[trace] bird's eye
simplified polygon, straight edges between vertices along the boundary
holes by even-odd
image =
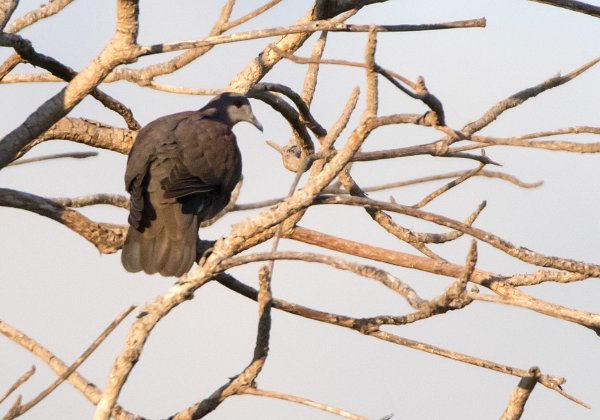
[[[234,102],[234,106],[237,108],[243,107],[241,106],[243,105],[242,101],[238,100]]]

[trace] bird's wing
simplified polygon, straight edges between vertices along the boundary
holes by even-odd
[[[158,157],[166,158],[170,154],[176,152],[176,142],[172,134],[179,123],[194,112],[183,112],[156,119],[139,131],[135,142],[129,154],[125,176],[125,186],[131,197],[129,223],[138,229],[143,218],[143,212],[146,205],[144,194],[148,181],[148,176],[152,162]]]
[[[205,182],[201,179],[191,174],[189,170],[182,164],[181,160],[178,160],[170,171],[169,176],[162,179],[161,184],[165,198],[177,198],[199,193],[204,193],[218,189],[218,184],[210,184]]]
[[[232,171],[232,147],[235,147],[235,138],[229,127],[220,122],[204,118],[200,113],[182,120],[173,133],[177,141],[177,156],[173,167],[168,176],[161,181],[165,198],[177,198],[200,193],[205,193],[221,189],[228,180]]]

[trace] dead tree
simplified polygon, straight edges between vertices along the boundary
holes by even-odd
[[[58,57],[48,56],[18,32],[64,10],[73,0],[54,0],[20,17],[11,18],[19,1],[0,0],[0,46],[14,51],[0,66],[0,83],[61,83],[64,87],[34,110],[23,124],[17,124],[0,140],[0,168],[32,162],[25,155],[41,143],[59,138],[126,155],[140,126],[127,104],[102,90],[109,84],[122,81],[146,89],[185,95],[212,95],[227,90],[242,93],[271,107],[270,119],[287,121],[291,135],[287,140],[269,143],[281,156],[281,173],[291,171],[296,175],[287,195],[255,203],[238,203],[235,193],[229,207],[209,225],[227,213],[240,216],[229,232],[192,271],[164,290],[155,300],[140,307],[102,390],[79,374],[78,367],[134,308],[125,310],[74,364],[68,365],[20,330],[0,320],[0,333],[35,354],[59,376],[55,383],[26,403],[19,397],[7,411],[6,418],[20,417],[66,380],[96,406],[95,420],[142,418],[118,404],[119,395],[143,352],[154,328],[175,308],[199,294],[208,282],[215,282],[257,303],[259,320],[255,347],[247,366],[212,393],[173,414],[176,419],[203,418],[228,397],[240,394],[275,398],[303,404],[355,420],[365,417],[307,398],[261,389],[257,383],[269,353],[272,311],[284,311],[297,316],[351,330],[384,341],[520,378],[502,418],[519,419],[533,387],[538,383],[581,405],[587,405],[562,389],[565,379],[536,368],[514,367],[406,338],[383,328],[411,324],[468,307],[474,302],[496,303],[529,310],[600,333],[600,315],[537,298],[535,286],[551,282],[566,285],[600,277],[600,264],[548,255],[511,243],[508,239],[476,226],[486,202],[465,210],[464,221],[426,210],[431,202],[478,177],[499,179],[527,188],[534,187],[505,172],[486,169],[497,164],[488,150],[511,147],[580,153],[599,153],[600,144],[558,140],[559,135],[600,134],[599,127],[579,126],[501,137],[480,134],[505,112],[546,91],[568,83],[598,64],[598,58],[504,98],[462,127],[447,126],[444,104],[428,87],[423,76],[412,80],[377,63],[377,41],[379,33],[485,28],[486,18],[418,25],[348,24],[349,20],[380,0],[316,0],[293,25],[238,32],[237,27],[270,12],[282,0],[272,0],[234,20],[236,0],[225,1],[220,15],[207,36],[195,40],[148,45],[138,44],[139,6],[137,0],[117,0],[116,30],[112,39],[91,63],[80,70],[71,68]],[[407,310],[377,316],[355,317],[316,309],[272,295],[271,284],[277,277],[275,262],[291,260],[324,265],[377,282],[406,301]],[[0,188],[0,205],[33,212],[59,222],[93,244],[102,254],[115,253],[122,246],[126,225],[98,222],[83,215],[77,208],[102,204],[126,209],[129,201],[124,196],[108,194],[52,199],[9,188]],[[194,87],[166,84],[159,79],[178,72],[205,55],[234,43],[264,38],[264,48],[225,86]],[[354,162],[375,162],[422,155],[437,161],[451,159],[463,161],[467,170],[438,174],[432,164],[430,176],[380,185],[361,185],[352,172]],[[342,212],[350,206],[363,209],[358,223],[377,227],[415,250],[403,252],[372,242],[367,234],[358,241],[328,233],[324,227],[334,219],[315,227],[305,220],[305,213],[321,206],[334,207]],[[365,76],[365,92],[348,86],[348,97],[329,101],[339,117],[327,127],[310,105],[321,90],[318,73],[324,66],[354,67]],[[371,151],[362,150],[372,134],[386,127],[387,132],[407,125],[427,127],[430,140],[418,145]],[[362,32],[367,34],[363,61],[349,61],[345,57],[323,58],[331,32]],[[419,295],[417,288],[394,272],[399,267],[449,278],[449,286],[438,296],[427,299]],[[478,244],[486,244],[502,255],[535,267],[527,272],[491,272],[478,263]],[[372,198],[368,193],[441,180],[450,181],[424,195],[417,203]],[[68,115],[88,95],[122,119],[122,127]],[[381,88],[412,99],[420,113],[398,108],[394,114],[382,114],[378,106]],[[306,68],[303,86],[299,90],[285,80],[265,81],[265,77],[282,62]],[[259,262],[258,289],[228,273],[231,268]],[[539,1],[599,17],[597,7],[574,1]],[[435,233],[415,231],[399,214],[444,229]],[[174,52],[178,54],[161,62],[140,67],[129,66],[143,57]],[[450,261],[437,249],[463,249],[463,261]],[[34,368],[16,381],[0,402],[7,398],[35,373]],[[307,244],[303,251],[286,250],[288,242]],[[85,158],[95,154],[50,155],[42,159],[70,157]],[[268,241],[271,245],[270,252],[258,252],[253,248]],[[28,73],[14,72],[28,65],[44,71]],[[310,56],[297,53],[304,44],[313,46]],[[262,209],[257,215],[246,217],[245,210]],[[470,237],[470,248],[460,241]]]

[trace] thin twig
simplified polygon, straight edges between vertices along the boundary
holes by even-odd
[[[66,153],[60,153],[56,154],[37,157],[34,158],[22,159],[11,162],[8,166],[15,166],[37,162],[56,159],[69,158],[82,159],[90,157],[94,157],[98,156],[98,152],[68,152]]]
[[[260,15],[269,10],[281,2],[283,0],[272,0],[267,3],[239,18],[233,21],[230,21],[223,25],[224,31],[228,30],[232,28],[240,25]]]
[[[319,20],[307,23],[293,25],[285,27],[278,27],[227,35],[220,35],[208,37],[200,40],[158,44],[140,47],[139,56],[163,53],[220,44],[237,42],[291,34],[308,33],[322,31],[351,32],[369,32],[372,28],[377,32],[400,32],[437,30],[463,28],[484,27],[486,23],[485,18],[476,19],[442,23],[414,25],[356,25],[334,22],[327,20]]]
[[[423,207],[444,193],[465,181],[470,178],[476,175],[484,168],[485,164],[481,163],[477,168],[462,175],[456,179],[446,184],[429,194],[416,204],[412,206],[416,208],[421,208]]]
[[[278,252],[272,251],[267,253],[258,253],[241,256],[233,257],[222,262],[220,269],[224,271],[233,267],[259,261],[290,260],[297,260],[325,264],[341,270],[349,271],[361,276],[375,280],[397,293],[406,299],[410,306],[416,309],[420,309],[425,302],[416,292],[413,288],[388,272],[372,266],[364,265],[352,262],[336,257],[306,252]]]
[[[18,378],[15,382],[5,393],[1,398],[0,396],[0,404],[1,404],[15,391],[23,384],[32,377],[36,370],[35,366],[32,366],[30,370],[26,372]]]
[[[372,192],[408,186],[451,178],[461,177],[472,171],[455,171],[441,174],[401,181],[378,185],[363,187],[364,192]],[[542,185],[543,181],[528,183],[524,182],[513,176],[508,174],[499,172],[482,170],[473,176],[478,177],[483,177],[499,179],[506,181],[523,188],[536,188]],[[338,194],[342,191],[334,189],[326,189],[323,193],[329,193]]]
[[[257,396],[280,399],[281,400],[288,401],[304,405],[337,415],[338,416],[354,420],[367,420],[367,418],[327,404],[317,402],[309,399],[288,394],[264,390],[252,387],[248,387],[241,390],[240,394]]]

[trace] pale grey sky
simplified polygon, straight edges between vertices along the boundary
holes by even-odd
[[[522,0],[393,0],[366,8],[351,23],[425,23],[487,17],[488,28],[408,33],[379,34],[378,63],[414,80],[422,74],[430,90],[444,102],[448,125],[459,128],[505,97],[560,73],[568,72],[599,56],[600,19]],[[374,418],[394,412],[397,419],[486,419],[499,417],[518,379],[394,345],[275,311],[270,356],[258,381],[262,388],[300,395]],[[143,305],[168,289],[172,281],[158,276],[132,275],[122,270],[118,254],[100,256],[94,247],[68,229],[48,219],[21,210],[0,208],[0,318],[30,335],[68,363],[74,360],[118,313],[131,304]],[[489,203],[476,225],[515,243],[543,253],[598,263],[600,259],[600,157],[511,148],[488,148],[487,155],[504,166],[500,169],[529,182],[544,180],[544,186],[528,191],[494,179],[473,179],[429,205],[427,210],[462,220],[484,199]],[[591,412],[540,386],[527,404],[525,419],[596,419],[600,414],[600,368],[597,336],[585,328],[516,308],[477,302],[466,309],[407,326],[386,328],[401,336],[521,368],[539,365],[544,373],[567,377],[566,390],[592,406]],[[155,329],[118,402],[128,410],[152,418],[163,418],[203,398],[245,367],[252,355],[256,325],[256,304],[215,284],[200,288],[193,300],[178,307]],[[409,310],[403,301],[373,282],[345,273],[291,262],[277,263],[273,286],[275,296],[316,308],[354,316],[403,313]],[[49,197],[72,196],[103,192],[122,193],[125,156],[100,150],[100,157],[84,160],[56,160],[0,170],[0,186]],[[488,135],[505,136],[578,125],[600,124],[600,68],[593,68],[572,82],[546,93],[507,113],[483,131]],[[39,52],[46,53],[79,70],[87,64],[110,38],[114,27],[114,1],[78,0],[56,16],[23,31]],[[246,125],[235,127],[244,159],[245,182],[240,203],[286,195],[293,176],[282,171],[279,157],[264,142],[270,139],[284,145],[290,132],[280,117],[262,103],[254,103],[256,114],[266,128],[262,135]],[[141,2],[140,44],[204,37],[221,8],[221,1],[145,1]],[[219,47],[181,72],[161,79],[165,83],[194,87],[223,87],[269,40],[261,40]],[[371,226],[359,209],[311,208],[301,225],[348,238],[408,251],[394,239]],[[415,157],[355,165],[353,172],[361,186],[474,167],[472,162],[426,157]],[[208,98],[168,94],[119,83],[102,87],[128,105],[142,125],[161,115],[200,107]],[[216,419],[329,419],[332,415],[290,403],[248,396],[230,398],[210,417]],[[326,128],[335,120],[353,86],[364,86],[362,70],[324,66],[313,110]],[[63,84],[1,85],[0,137],[19,125],[33,109],[61,88]],[[29,353],[6,339],[0,339],[0,394],[34,363],[39,372],[20,390],[28,400],[55,379],[54,374]],[[528,290],[535,296],[561,305],[599,313],[600,284],[595,279],[578,284],[537,286]],[[94,408],[67,383],[24,418],[78,419],[91,417]],[[129,317],[80,369],[81,374],[102,388],[134,316]],[[431,142],[439,137],[430,129],[405,127],[376,131],[364,146],[365,151]],[[236,31],[289,24],[304,14],[312,1],[287,0],[264,16]],[[361,60],[366,35],[338,33],[330,35],[326,57]],[[390,270],[427,297],[434,297],[450,283],[447,279],[389,266]],[[479,267],[503,273],[532,271],[532,267],[511,259],[484,245],[479,246]],[[423,112],[425,108],[382,81],[381,113]],[[70,114],[121,126],[123,122],[92,99],[86,99]],[[301,89],[304,66],[283,62],[265,79]],[[437,186],[426,184],[371,195],[386,200],[392,193],[399,203],[414,204]],[[96,220],[126,223],[126,212],[98,205],[81,211]],[[199,234],[206,239],[227,235],[230,224],[255,213],[234,213]],[[35,148],[29,156],[90,149],[70,142],[52,141]],[[470,242],[466,237],[453,246],[433,248],[451,261],[463,263]],[[257,266],[232,270],[242,281],[255,285]],[[239,1],[236,17],[262,3],[255,0]],[[397,218],[408,227],[430,231],[431,227],[415,219]],[[38,6],[39,1],[22,0],[14,17]],[[141,60],[136,66],[166,59],[164,55]],[[298,245],[284,240],[281,249],[303,249]],[[591,136],[581,135],[569,140],[598,141]],[[5,413],[13,399],[0,406]],[[11,53],[2,49],[0,61]],[[308,55],[309,43],[299,53]]]

